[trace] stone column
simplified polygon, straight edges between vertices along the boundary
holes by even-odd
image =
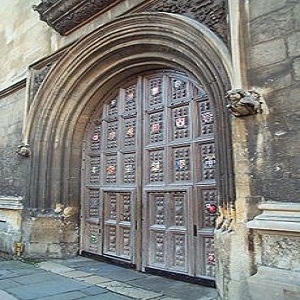
[[[261,209],[262,213],[247,223],[248,228],[253,230],[256,238],[255,249],[256,255],[257,273],[250,277],[248,281],[250,295],[252,300],[270,299],[275,300],[293,300],[300,299],[300,204],[294,203],[267,202],[259,205],[259,209]]]

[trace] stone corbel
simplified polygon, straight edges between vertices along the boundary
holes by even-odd
[[[31,152],[29,144],[21,143],[23,144],[18,145],[17,147],[18,149],[16,151],[17,154],[24,157],[29,157],[31,154]]]
[[[232,89],[234,90],[230,90],[226,93],[226,97],[227,103],[228,101],[227,107],[231,113],[232,114],[237,117],[239,117],[258,114],[258,113],[262,113],[262,109],[261,106],[262,102],[260,100],[261,97],[259,93],[253,90],[247,91],[245,91],[241,89]]]

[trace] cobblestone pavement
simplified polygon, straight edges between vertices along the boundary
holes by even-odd
[[[157,300],[218,300],[217,291],[213,288],[204,287],[199,285],[174,280],[162,277],[150,275],[132,270],[82,257],[75,257],[77,258],[62,260],[49,260],[37,263],[33,263],[23,262],[19,260],[4,260],[0,258],[0,300],[71,300],[75,299],[92,300],[96,299],[105,300],[119,300],[134,299]]]

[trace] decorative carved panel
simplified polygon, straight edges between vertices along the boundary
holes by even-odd
[[[149,107],[154,107],[159,105],[162,104],[163,100],[163,95],[162,78],[158,77],[159,78],[151,78],[147,80],[146,98],[148,102]]]
[[[100,180],[100,158],[96,156],[97,157],[91,157],[90,160],[90,167],[89,171],[90,183],[95,184],[99,184]]]
[[[186,212],[185,193],[183,192],[172,192],[171,195],[171,204],[172,210],[174,213],[172,217],[171,225],[174,226],[179,226],[183,227],[187,225],[186,222],[186,218],[187,210]]]
[[[163,162],[164,158],[163,151],[151,151],[150,154],[150,160],[149,158],[150,163],[149,176],[149,181],[153,183],[158,182],[162,182],[164,179],[164,164]]]
[[[132,224],[132,193],[120,192],[106,192],[104,196],[104,241],[104,253],[118,257],[121,257],[126,259],[130,259],[132,255]]]
[[[136,119],[134,118],[124,119],[124,131],[122,137],[123,137],[124,147],[130,147],[135,146],[136,142]]]
[[[192,179],[191,172],[190,150],[190,147],[182,147],[178,148],[174,148],[173,151],[174,177],[174,181],[188,181]]]
[[[123,159],[124,163],[124,173],[122,178],[123,178],[125,184],[128,183],[135,183],[136,169],[136,154],[134,153],[130,153],[132,154],[125,154]]]
[[[116,183],[117,181],[117,157],[115,156],[107,156],[106,159],[106,183]]]
[[[215,178],[215,169],[216,165],[215,150],[214,143],[210,143],[208,144],[204,144],[200,146],[201,156],[201,162],[202,176],[202,180],[214,180]]]
[[[171,102],[176,103],[176,102],[184,100],[185,98],[189,96],[188,91],[188,83],[184,81],[180,78],[170,78],[171,82]]]
[[[188,138],[190,134],[189,125],[189,107],[187,106],[183,106],[178,108],[174,108],[172,112],[173,118],[173,139],[177,139]]]
[[[192,18],[196,20],[205,25],[218,35],[226,44],[228,40],[229,31],[227,21],[227,16],[228,12],[226,0],[205,0],[201,1],[197,0],[160,0],[155,2],[151,6],[147,8],[147,11],[154,12],[165,12],[179,14],[187,16]]]
[[[52,67],[53,63],[48,63],[48,64],[41,68],[42,69],[35,70],[33,74],[33,78],[31,94],[32,98],[34,97],[38,90],[40,86],[44,80],[46,76]]]
[[[164,137],[164,116],[163,112],[158,112],[149,115],[149,126],[148,130],[149,134],[149,142],[151,143],[155,143],[163,141]]]
[[[90,19],[98,14],[102,13],[109,9],[113,6],[120,2],[120,0],[42,0],[40,4],[32,6],[34,7],[32,8],[40,14],[40,19],[45,22],[51,27],[62,35],[67,35],[71,31],[75,29]]]
[[[100,125],[96,125],[90,139],[90,150],[93,151],[99,151],[100,149],[100,142],[102,135],[102,126]]]
[[[132,86],[131,86],[126,89],[125,90],[125,112],[130,112],[135,111],[136,107],[136,102],[137,98],[136,91],[136,86],[134,85]]]
[[[172,262],[171,264],[173,269],[181,269],[185,270],[186,262],[187,258],[186,251],[186,240],[185,235],[181,234],[174,234],[172,237],[172,243],[173,251]]]
[[[215,263],[214,244],[214,239],[211,237],[207,237],[204,239],[205,251],[205,270],[206,276],[214,277],[215,273]]]
[[[92,189],[90,190],[89,191],[88,212],[88,217],[92,217],[99,218],[100,216],[100,198],[99,196],[100,194],[98,189]]]

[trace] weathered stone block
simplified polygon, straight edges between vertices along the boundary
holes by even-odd
[[[78,243],[78,239],[79,235],[78,228],[76,225],[77,224],[70,224],[66,225],[64,229],[64,233],[63,242],[68,243]]]
[[[48,245],[47,243],[43,243],[40,242],[36,243],[25,243],[25,249],[26,254],[35,255],[39,257],[44,255],[40,255],[42,254],[46,254],[47,253]]]
[[[259,267],[257,274],[254,275],[248,279],[249,290],[251,298],[251,300],[259,300],[263,299],[270,300],[283,300],[300,299],[300,273],[266,267]],[[294,298],[288,298],[290,294]]]
[[[288,55],[292,57],[300,55],[300,32],[295,32],[288,37],[287,41]]]
[[[252,21],[250,24],[251,39],[253,44],[257,44],[262,42],[266,42],[266,41],[284,37],[292,32],[294,26],[294,22],[292,14],[292,7],[283,8],[278,10],[274,12],[267,15],[262,16]]]
[[[258,71],[256,70],[250,70],[248,76],[250,81],[253,86],[260,86],[264,88],[270,88],[274,91],[282,89],[291,86],[292,82],[292,76],[291,72],[292,64],[290,60],[285,60],[285,61],[269,66],[263,68]],[[269,101],[268,97],[265,97],[268,102],[269,105]]]
[[[270,267],[283,269],[287,269],[291,270],[300,271],[300,259],[299,255],[300,243],[300,237],[291,236],[287,236],[273,235],[264,234],[262,237],[262,261],[263,265]]]
[[[287,4],[288,1],[286,0],[272,0],[264,1],[256,0],[252,0],[251,3],[250,12],[249,10],[250,18],[251,19],[253,19],[258,17],[262,15],[265,15],[271,12],[273,12],[283,7]]]
[[[300,20],[299,16],[300,14],[300,5],[299,1],[297,1],[295,0],[296,4],[296,6],[295,6],[293,14],[295,22],[295,30],[300,30]]]
[[[293,72],[294,78],[297,82],[298,81],[300,80],[300,58],[297,58],[293,60]],[[299,43],[299,50],[300,48],[300,41]],[[300,40],[300,36],[299,34],[299,38]]]
[[[60,258],[63,257],[62,249],[62,245],[61,244],[49,243],[48,245],[47,252],[48,252],[50,257],[56,258]]]
[[[21,218],[23,206],[21,197],[6,197],[0,196],[0,251],[11,254],[15,254],[15,243],[21,241]]]
[[[48,217],[37,217],[33,224],[31,228],[31,233],[30,242],[51,243],[59,243],[61,239],[62,225],[61,220]]]
[[[274,40],[257,45],[252,47],[250,51],[250,69],[254,69],[284,61],[286,58],[286,48],[285,43],[283,39],[277,39],[279,40]]]

